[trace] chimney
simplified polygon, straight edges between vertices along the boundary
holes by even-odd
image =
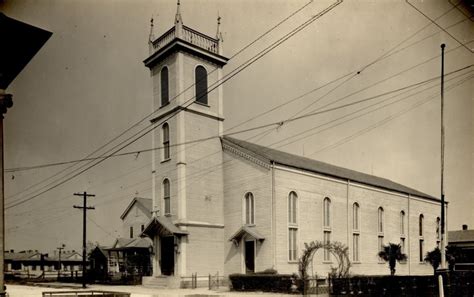
[[[464,231],[468,230],[468,225],[467,224],[463,224],[462,226],[462,230]]]

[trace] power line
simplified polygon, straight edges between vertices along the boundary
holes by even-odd
[[[408,4],[417,11],[443,31],[447,34],[453,39],[470,52],[473,53],[473,50],[467,47],[464,43],[460,41],[454,36],[450,33],[444,28],[438,24],[435,20],[432,19],[415,6],[412,4],[407,0],[406,1],[407,5]]]
[[[394,93],[414,87],[422,85],[435,80],[439,78],[439,75],[431,78],[382,93],[368,97],[363,99],[324,110],[314,111],[298,117],[291,117],[285,120],[277,121],[254,127],[229,133],[225,133],[226,136],[230,136],[273,126],[281,126],[284,124],[305,118],[333,111],[355,105]],[[117,154],[112,154],[100,157],[91,158],[74,160],[62,162],[42,164],[43,165],[21,167],[6,169],[5,172],[12,172],[36,169],[66,164],[106,158],[133,155],[163,149],[165,146],[161,146],[152,148],[133,151]],[[173,147],[210,140],[220,136],[211,136],[181,143],[171,144],[168,147]],[[474,66],[474,64],[472,64],[447,73],[446,76],[448,76],[465,70]]]
[[[254,63],[273,50],[305,28],[318,19],[326,14],[337,6],[342,3],[342,0],[337,0],[335,3],[329,6],[305,22],[289,32],[255,56],[244,63],[245,66],[240,67],[236,72],[224,79],[221,79],[219,84],[209,89],[208,93],[214,90]],[[112,154],[115,154],[124,148],[134,143],[158,127],[158,126],[167,121],[174,116],[194,103],[194,96],[184,103],[190,102],[183,107],[185,108],[179,110],[160,122],[161,123],[152,123],[155,125],[147,131],[143,131],[147,128],[141,130],[137,133],[108,150],[111,151],[118,147]],[[35,198],[61,185],[87,171],[108,159],[107,157],[99,160],[95,163],[78,172],[41,192],[34,195],[28,198],[18,202],[8,207],[9,208],[22,204]],[[128,143],[120,147],[120,145],[128,141]],[[137,138],[131,139],[136,136]]]
[[[281,21],[273,26],[255,39],[251,42],[242,48],[229,58],[229,60],[234,58],[243,52],[252,45],[254,44],[283,24],[285,22],[307,7],[307,6],[313,2],[313,0],[310,1],[289,15]],[[94,154],[124,135],[132,129],[136,127],[141,123],[147,119],[159,110],[159,107],[146,116],[141,119],[130,127],[125,130],[91,153],[86,156],[86,159],[90,157]],[[14,194],[11,196],[16,196],[45,182],[59,175],[75,166],[76,164],[68,167],[39,182],[31,185],[22,191]],[[193,83],[181,92],[175,96],[170,100],[173,100],[193,87],[197,83]],[[53,183],[50,183],[45,186],[35,191],[38,191],[47,187]],[[206,76],[208,77],[218,68],[216,68]],[[78,170],[85,167],[83,166],[74,170]],[[59,180],[55,180],[54,183]]]
[[[381,126],[416,108],[429,102],[434,99],[438,98],[439,94],[435,94],[423,100],[412,105],[410,108],[403,110],[396,114],[385,118],[371,126],[370,126],[342,139],[337,142],[324,147],[313,152],[309,155],[313,155],[329,149],[332,149],[345,143],[364,134]],[[448,87],[446,90],[448,91],[460,85],[465,82],[474,78],[472,75],[465,78],[461,81],[452,86]]]

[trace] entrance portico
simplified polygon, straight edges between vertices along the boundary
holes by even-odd
[[[149,236],[153,241],[153,276],[165,276],[180,275],[181,273],[179,266],[181,259],[185,255],[181,255],[180,248],[181,237],[189,235],[187,231],[181,230],[175,225],[172,222],[168,217],[156,216],[152,218],[143,231],[142,236]]]

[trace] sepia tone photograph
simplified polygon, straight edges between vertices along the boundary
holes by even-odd
[[[239,296],[286,295],[351,296],[474,296],[474,0],[113,0],[0,0],[0,83],[2,178],[0,209],[0,296]]]

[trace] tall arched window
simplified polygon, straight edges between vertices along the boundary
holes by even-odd
[[[438,248],[441,248],[440,244],[441,238],[441,222],[439,217],[437,217],[436,220],[436,240]]]
[[[297,222],[297,196],[295,192],[290,192],[289,196],[288,197],[288,222],[291,224],[296,224]]]
[[[171,214],[170,192],[170,183],[168,179],[164,179],[163,182],[163,191],[164,209],[164,214],[167,215]]]
[[[166,123],[164,123],[162,127],[163,149],[163,159],[166,160],[170,158],[170,150],[169,131],[169,125]]]
[[[379,207],[378,210],[378,250],[379,252],[383,250],[384,244],[384,211],[382,207]],[[380,261],[383,261],[381,260],[383,259],[379,258]]]
[[[195,72],[195,85],[196,101],[207,105],[208,103],[208,92],[207,73],[206,69],[202,66],[201,67],[200,65],[196,67]]]
[[[382,207],[379,207],[378,210],[378,231],[379,233],[383,233],[384,231],[384,221],[383,223],[384,215],[384,211]]]
[[[359,205],[357,202],[353,204],[353,230],[359,230]]]
[[[331,201],[327,196],[323,201],[323,239],[324,243],[328,244],[331,240]],[[330,254],[329,250],[325,249],[324,250],[324,261],[330,261]]]
[[[288,233],[289,261],[297,261],[297,234],[298,230],[297,211],[297,200],[298,198],[296,193],[292,191],[288,196]]]
[[[160,76],[161,92],[161,105],[163,106],[169,103],[169,86],[168,69],[169,68],[165,67],[161,70]]]
[[[424,243],[423,230],[424,218],[423,214],[420,214],[419,219],[419,261],[422,262],[424,261]]]
[[[405,253],[405,212],[402,210],[400,213],[400,241],[401,249],[402,253]]]
[[[359,222],[359,205],[357,202],[353,204],[353,243],[352,241],[353,247],[353,261],[358,263],[359,259],[359,239],[360,235]]]
[[[419,219],[419,236],[423,236],[423,224],[424,218],[423,214],[420,214]]]
[[[254,224],[254,197],[252,193],[250,192],[249,192],[245,194],[244,202],[245,200],[245,224]]]
[[[326,227],[330,227],[330,222],[331,216],[330,218],[331,206],[331,200],[327,197],[326,197],[323,202],[323,226]]]

